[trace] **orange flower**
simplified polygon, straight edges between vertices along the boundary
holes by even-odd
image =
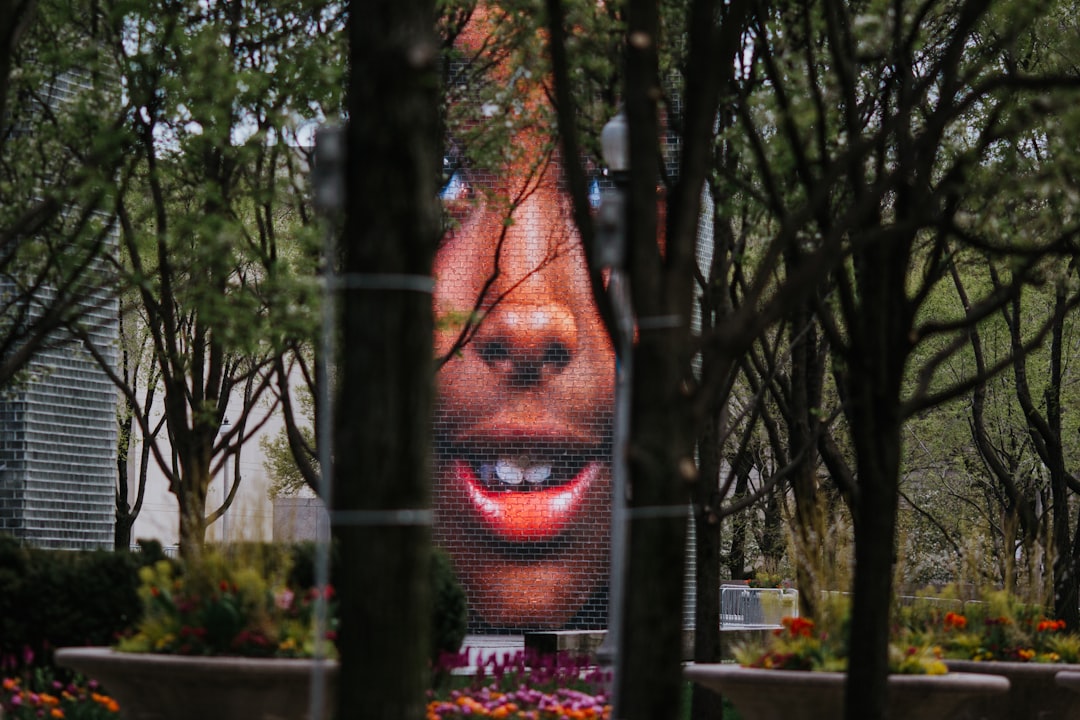
[[[1055,632],[1065,629],[1065,620],[1054,620],[1044,619],[1037,624],[1037,632]]]
[[[960,614],[953,612],[947,612],[944,618],[944,626],[946,630],[954,629],[957,630],[962,630],[966,627],[967,621],[966,617]]]
[[[783,626],[786,628],[791,637],[811,637],[814,629],[814,624],[812,620],[799,617],[784,617],[781,621]]]
[[[109,696],[97,693],[92,693],[91,696],[92,701],[104,707],[110,712],[119,712],[119,705],[114,699]]]
[[[58,718],[60,719],[64,718],[64,712],[59,708],[53,708],[50,712],[50,717],[54,718]]]

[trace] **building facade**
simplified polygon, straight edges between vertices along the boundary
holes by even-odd
[[[13,535],[36,547],[75,549],[112,548],[114,537],[117,430],[115,385],[75,338],[62,339],[35,356],[22,379],[0,395],[0,533]],[[94,311],[89,319],[96,343],[113,363],[115,351],[115,306],[111,304]]]

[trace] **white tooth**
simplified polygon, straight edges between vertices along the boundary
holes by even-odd
[[[551,465],[534,465],[525,469],[524,474],[525,480],[531,483],[541,483],[548,479],[551,475]]]
[[[495,466],[495,474],[502,482],[515,485],[522,483],[525,478],[525,471],[516,463],[506,460],[498,460]]]

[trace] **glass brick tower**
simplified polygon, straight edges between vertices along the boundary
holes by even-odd
[[[32,361],[23,380],[0,394],[0,533],[12,535],[35,547],[74,549],[112,548],[114,540],[117,431],[116,388],[79,341],[62,335]],[[115,365],[116,309],[112,302],[94,309],[86,319],[96,344]]]
[[[79,339],[65,331],[55,331],[17,379],[0,390],[0,533],[11,535],[32,546],[62,549],[112,548],[114,541],[117,437],[116,388]],[[109,364],[115,367],[118,335],[116,303],[103,290],[84,292],[81,326]],[[69,70],[52,77],[43,101],[57,111],[91,86],[86,74]],[[0,276],[0,297],[19,294],[11,276]],[[43,307],[52,299],[47,288],[36,295]],[[93,288],[97,281],[88,278],[83,287]],[[18,320],[0,317],[0,325]]]

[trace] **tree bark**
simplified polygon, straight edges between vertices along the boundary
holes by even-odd
[[[720,634],[717,630],[720,624],[720,600],[721,532],[719,483],[721,472],[721,448],[723,411],[719,411],[707,420],[698,441],[699,453],[699,478],[694,487],[694,508],[696,561],[695,576],[695,607],[694,662],[720,662],[722,649]],[[692,690],[691,705],[691,719],[696,720],[719,720],[723,717],[721,695],[695,683]]]
[[[337,716],[345,719],[363,708],[363,717],[390,720],[424,718],[429,626],[431,419],[434,392],[432,299],[428,291],[440,227],[437,203],[438,141],[438,78],[433,0],[381,0],[352,7],[349,14],[350,77],[346,175],[347,212],[342,253],[346,289],[342,296],[339,358],[340,382],[334,432],[335,446],[333,533],[340,545],[340,557],[355,559],[338,573],[341,671]]]
[[[617,683],[615,704],[620,720],[658,720],[676,717],[681,704],[682,608],[688,495],[685,481],[679,475],[680,462],[693,473],[692,437],[687,424],[689,407],[678,407],[684,368],[689,367],[687,352],[692,275],[669,266],[685,260],[685,237],[667,237],[666,257],[661,260],[657,190],[660,170],[658,104],[661,94],[657,50],[660,35],[657,4],[635,0],[627,5],[626,88],[625,109],[630,130],[629,146],[631,173],[628,190],[628,266],[632,298],[639,329],[633,360],[631,428],[628,452],[630,486],[629,548],[621,654],[625,675]],[[669,319],[645,330],[642,326],[645,318],[654,322]]]
[[[791,369],[789,408],[785,416],[787,422],[789,457],[797,464],[791,476],[791,485],[795,503],[795,567],[801,614],[815,617],[819,592],[822,588],[819,581],[823,568],[822,545],[824,537],[825,518],[817,484],[818,455],[817,450],[817,414],[820,410],[823,369],[818,362],[819,354],[817,329],[810,304],[796,308],[790,317]],[[790,264],[797,267],[797,260]]]
[[[849,720],[885,717],[889,631],[899,487],[902,418],[900,393],[906,362],[911,350],[910,337],[911,318],[906,295],[906,276],[911,239],[901,236],[888,241],[878,235],[854,252],[855,283],[860,301],[847,318],[851,333],[844,357],[846,395],[844,405],[856,452],[858,488],[853,507],[855,555],[848,677],[845,692],[845,717]]]

